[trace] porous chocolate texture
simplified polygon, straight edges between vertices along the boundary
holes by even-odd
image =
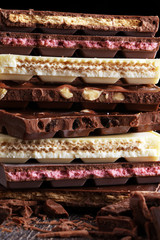
[[[102,136],[108,134],[115,134],[131,132],[143,132],[147,131],[154,130],[160,131],[160,111],[151,112],[129,113],[112,112],[104,113],[106,112],[98,113],[90,110],[79,112],[55,112],[45,111],[41,112],[29,111],[22,111],[4,110],[0,109],[0,132],[15,137],[22,139],[29,140],[46,138],[59,137],[69,137]]]
[[[34,82],[30,83],[19,84],[12,82],[0,82],[0,107],[4,109],[5,108],[10,108],[14,109],[21,108],[27,108],[28,105],[33,108],[46,109],[61,109],[63,110],[76,109],[76,111],[80,109],[90,109],[100,111],[104,110],[111,111],[153,111],[158,110],[159,105],[160,101],[160,88],[155,85],[125,85],[121,86],[117,85],[88,85],[74,86],[66,84],[59,85],[43,84],[37,81],[39,80],[34,78]]]
[[[39,29],[44,32],[48,33],[74,34],[80,30],[82,34],[91,35],[115,35],[121,33],[125,35],[138,36],[154,36],[158,29],[159,21],[158,16],[135,16],[109,15],[95,14],[73,13],[66,12],[44,11],[36,11],[32,9],[28,10],[11,10],[1,9],[0,14],[1,20],[0,27],[2,31],[25,31],[30,32],[35,31]]]

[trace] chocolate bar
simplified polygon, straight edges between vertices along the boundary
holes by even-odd
[[[153,130],[160,131],[160,111],[151,112],[129,113],[109,112],[111,113],[97,113],[93,111],[88,110],[84,110],[80,112],[53,112],[45,111],[41,112],[31,111],[12,111],[0,110],[0,132],[6,134],[10,136],[15,137],[26,140],[43,139],[41,138],[63,137],[67,138],[74,137],[101,136],[111,134],[115,134],[131,132],[145,132]]]
[[[145,194],[145,198],[151,192],[153,196],[157,196],[156,193],[159,194],[156,189],[157,189],[158,185],[157,183],[153,184],[139,184],[127,185],[129,184],[123,185],[109,186],[97,187],[93,187],[59,188],[48,188],[26,189],[6,189],[0,185],[0,195],[1,201],[8,199],[16,199],[28,201],[43,201],[47,199],[51,199],[59,203],[63,203],[63,206],[82,207],[87,207],[98,208],[106,206],[108,204],[112,204],[129,198],[131,193],[135,191],[140,191],[147,194]]]
[[[131,220],[131,217],[125,216],[113,216],[110,215],[106,216],[97,216],[96,220],[97,220],[98,227],[100,231],[112,232],[114,229],[115,228],[121,228],[130,230],[134,228],[135,228],[135,224],[132,218]]]
[[[131,216],[130,201],[131,200],[127,198],[125,199],[112,204],[108,204],[100,209],[97,213],[97,216],[104,216],[108,215],[117,216],[121,215],[122,216]]]
[[[159,231],[160,222],[159,224],[160,208],[160,201],[159,203],[160,195],[158,192],[148,192],[134,191],[136,192],[131,192],[130,197],[118,202],[107,205],[100,210],[100,214],[102,209],[103,216],[97,215],[96,221],[98,226],[98,232],[96,231],[93,232],[94,236],[100,236],[104,239],[109,239],[109,234],[111,237],[111,233],[113,233],[113,239],[121,239],[114,235],[118,232],[122,234],[127,233],[126,229],[131,230],[128,234],[126,239],[141,239],[156,240],[160,238]],[[107,210],[105,213],[105,207]],[[115,207],[115,212],[113,211]]]
[[[0,54],[13,54],[51,56],[58,57],[85,57],[89,58],[93,57],[108,58],[112,58],[116,57],[121,58],[155,58],[156,54],[159,49],[160,39],[159,37],[143,37],[105,36],[96,36],[64,35],[35,33],[13,32],[0,32]]]
[[[127,229],[131,231],[125,236],[129,236],[123,239],[146,239],[150,240],[154,239],[155,240],[159,239],[159,219],[160,209],[159,204],[157,200],[160,196],[156,191],[155,193],[135,191],[136,192],[132,192],[129,198],[106,206],[102,209],[109,209],[109,212],[105,211],[103,216],[97,216],[98,232],[94,232],[95,236],[100,236],[105,239],[109,239],[108,236],[110,232],[117,233],[115,232],[127,233]],[[112,239],[120,239],[114,234]],[[117,209],[116,214],[114,214],[114,208]],[[127,207],[123,206],[127,201]],[[148,199],[152,200],[151,204],[148,201]],[[121,213],[121,209],[124,210]]]
[[[36,11],[32,9],[28,10],[13,10],[1,9],[0,14],[1,19],[0,28],[1,31],[20,31],[31,32],[36,30],[40,30],[44,32],[65,34],[76,34],[81,29],[82,34],[93,35],[114,35],[118,33],[124,33],[124,35],[145,36],[154,36],[158,30],[159,20],[158,16],[132,16],[110,15],[95,14],[75,13],[64,12],[46,11]]]
[[[160,162],[145,162],[141,163],[137,162],[136,163],[118,162],[120,163],[92,164],[80,164],[76,163],[68,164],[0,164],[0,184],[7,188],[40,188],[44,182],[48,182],[50,187],[80,187],[84,186],[88,180],[93,180],[92,181],[93,186],[97,186],[118,185],[127,184],[128,181],[134,178],[138,184],[158,183],[160,180]]]
[[[30,56],[20,55],[2,54],[0,57],[0,80],[27,81],[28,81],[34,76],[38,76],[42,82],[59,83],[70,83],[74,81],[77,77],[81,77],[85,83],[104,84],[112,84],[116,83],[119,79],[124,78],[126,83],[131,84],[154,84],[158,83],[160,76],[160,59],[130,59],[96,58],[72,58],[50,57]]]
[[[130,112],[136,111],[154,111],[158,110],[160,101],[160,88],[155,85],[115,85],[108,85],[74,86],[66,84],[61,85],[43,84],[37,83],[37,78],[31,83],[18,84],[11,82],[5,81],[0,83],[0,107],[4,109],[5,108],[23,108],[23,109],[29,106],[33,109],[34,108],[65,110],[73,109],[78,110],[83,109],[87,109],[101,111],[118,111],[123,112],[126,110]]]
[[[155,132],[141,132],[139,133],[130,133],[97,137],[89,137],[67,138],[52,138],[33,140],[23,140],[6,135],[0,133],[0,162],[11,163],[24,163],[32,158],[36,159],[39,163],[69,163],[76,159],[80,158],[83,162],[87,163],[114,162],[118,159],[123,157],[130,162],[159,161],[160,143],[160,135]]]
[[[44,205],[45,213],[47,213],[48,216],[53,217],[53,216],[56,217],[65,217],[65,218],[69,217],[69,215],[67,211],[63,208],[63,206],[53,201],[52,199],[49,199],[45,201]]]

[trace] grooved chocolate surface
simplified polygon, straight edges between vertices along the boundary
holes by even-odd
[[[140,132],[154,130],[160,131],[160,111],[153,112],[135,113],[121,113],[117,112],[109,113],[95,113],[97,112],[86,110],[89,112],[54,112],[46,111],[42,112],[24,111],[8,111],[0,109],[0,132],[7,134],[11,136],[23,139],[38,139],[56,137],[82,137],[91,135],[94,136],[100,136],[110,134],[114,134],[132,132]]]

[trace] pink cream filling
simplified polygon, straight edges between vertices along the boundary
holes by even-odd
[[[160,175],[160,167],[141,167],[135,168],[137,167],[133,168],[117,168],[113,169],[89,170],[70,170],[66,171],[56,170],[32,170],[22,171],[10,172],[6,172],[7,176],[7,178],[11,181],[31,181],[47,179],[48,180],[73,179],[79,179],[92,177],[102,178],[106,177],[110,178],[111,177],[115,178],[122,177],[130,177],[139,176],[143,177],[148,176],[156,176]]]
[[[38,40],[30,38],[18,38],[6,37],[2,37],[4,38],[0,38],[0,43],[5,45],[9,45],[28,46],[51,47],[54,48],[56,47],[73,48],[97,48],[95,49],[103,48],[112,49],[110,50],[122,48],[132,50],[153,50],[157,48],[159,43],[155,42],[149,42],[145,41],[143,42],[133,41],[127,42],[129,41],[112,41],[108,40],[104,41],[97,41],[77,40],[66,40],[48,39],[44,39]]]

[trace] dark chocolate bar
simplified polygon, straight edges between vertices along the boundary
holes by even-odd
[[[131,217],[125,216],[113,216],[109,215],[107,216],[97,216],[96,220],[97,220],[98,227],[100,231],[112,232],[115,228],[119,228],[131,230],[131,229],[135,228],[135,224],[132,218],[131,220]]]
[[[121,113],[117,112],[105,113],[97,113],[93,111],[88,110],[79,112],[53,112],[45,111],[41,112],[31,111],[10,111],[0,109],[0,132],[15,137],[22,139],[29,140],[46,138],[59,137],[78,137],[97,136],[101,136],[111,134],[115,134],[131,132],[145,132],[149,131],[154,130],[160,131],[160,111],[151,112],[129,113]]]
[[[32,32],[37,30],[41,30],[42,32],[58,34],[76,34],[80,30],[82,34],[91,35],[115,35],[119,33],[123,33],[124,35],[139,36],[154,36],[158,30],[159,20],[158,16],[140,16],[108,15],[96,14],[74,13],[65,12],[45,11],[36,11],[32,9],[28,10],[21,10],[1,9],[0,14],[1,21],[0,24],[0,31],[19,31]]]
[[[91,109],[99,111],[125,111],[123,110],[132,111],[153,111],[158,110],[159,105],[160,101],[160,87],[153,85],[125,85],[121,86],[115,85],[89,85],[91,86],[86,85],[74,86],[66,84],[59,85],[45,84],[40,83],[37,79],[33,79],[34,82],[30,83],[19,84],[12,82],[5,81],[0,83],[0,108],[25,108],[29,105],[36,108],[47,109],[76,109],[76,111],[80,109]]]
[[[136,182],[141,184],[156,183],[160,182],[160,162],[145,162],[141,163],[137,162],[132,163],[122,162],[115,162],[117,163],[97,164],[38,164],[0,164],[0,182],[4,187],[13,189],[34,188],[40,188],[43,183],[46,182],[52,187],[81,187],[85,185],[88,180],[92,180],[93,184],[97,186],[118,185],[126,184],[130,180],[134,178]]]
[[[159,203],[160,196],[158,192],[153,193],[147,192],[136,191],[131,193],[130,197],[121,201],[107,205],[100,210],[96,218],[98,227],[98,232],[95,231],[95,236],[100,236],[104,239],[108,239],[108,235],[112,232],[127,233],[127,228],[130,232],[123,239],[141,239],[156,240],[160,238],[159,231],[160,223],[159,225],[160,207],[160,201]],[[115,237],[115,233],[112,239],[120,239]]]
[[[130,201],[129,199],[125,199],[121,201],[119,201],[116,203],[110,204],[103,207],[97,212],[97,216],[105,216],[107,215],[118,216],[118,215],[125,216],[123,215],[127,216],[131,216]]]
[[[11,54],[34,55],[48,56],[65,57],[86,57],[115,58],[113,57],[122,58],[155,58],[156,54],[159,49],[160,39],[159,37],[144,37],[104,36],[96,36],[64,35],[35,33],[13,32],[0,32],[0,54]]]
[[[109,204],[115,203],[129,198],[130,194],[135,191],[140,191],[144,193],[145,191],[145,199],[151,191],[152,195],[152,198],[158,197],[158,195],[160,200],[159,192],[156,192],[159,185],[158,183],[150,184],[131,184],[111,186],[96,187],[92,187],[60,188],[49,188],[25,189],[6,189],[0,185],[0,195],[1,201],[4,199],[17,199],[29,201],[30,200],[37,201],[42,201],[48,199],[52,199],[59,203],[63,203],[64,206],[81,207],[92,207],[97,208],[103,207]]]

